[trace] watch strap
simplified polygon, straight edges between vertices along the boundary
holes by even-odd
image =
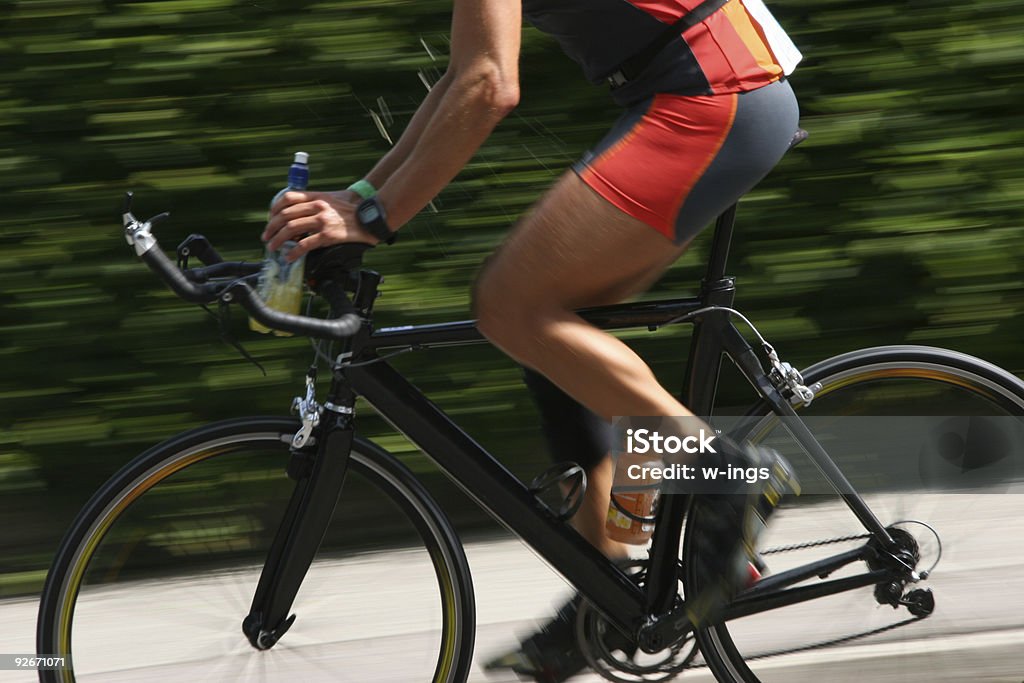
[[[377,191],[370,181],[364,178],[355,182],[348,187],[347,190],[358,194],[363,200],[368,199],[376,195]]]

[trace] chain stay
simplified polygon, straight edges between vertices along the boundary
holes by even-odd
[[[913,617],[881,627],[862,632],[801,646],[743,657],[745,661],[753,661],[836,646],[874,635],[880,634],[924,619],[927,615]],[[770,548],[760,551],[761,555],[776,554],[840,543],[871,538],[871,534],[852,535]],[[691,669],[708,668],[706,662],[697,664],[690,664],[686,668]]]
[[[870,636],[880,634],[919,621],[925,616],[911,618],[885,626],[859,633],[798,647],[750,656],[744,656],[744,661],[753,661],[790,654],[832,647]]]

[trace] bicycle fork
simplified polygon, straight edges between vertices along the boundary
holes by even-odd
[[[271,648],[293,624],[296,615],[289,613],[298,590],[324,537],[343,487],[354,436],[353,423],[354,394],[345,388],[322,406],[315,402],[312,388],[315,372],[311,371],[307,378],[306,400],[295,399],[304,425],[293,438],[288,473],[296,484],[267,556],[254,596],[249,614],[242,621],[242,631],[255,649],[265,650]],[[315,452],[310,447],[314,433],[316,437]]]

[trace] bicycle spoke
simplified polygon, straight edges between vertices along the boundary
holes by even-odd
[[[879,604],[872,586],[735,619],[700,635],[709,662],[722,680],[749,683],[786,683],[827,680],[864,680],[918,683],[1006,678],[1020,662],[1005,647],[1011,634],[1024,635],[1024,620],[1013,606],[1024,600],[1024,582],[1017,578],[1020,557],[1012,540],[1024,533],[1024,482],[995,457],[987,471],[937,471],[925,450],[902,454],[911,461],[897,464],[905,471],[922,470],[916,489],[910,479],[879,487],[862,497],[882,523],[909,533],[916,540],[919,572],[934,566],[941,539],[942,559],[924,581],[899,584],[897,598],[919,588],[932,589],[936,607],[925,619],[911,614],[907,607]],[[980,382],[975,392],[967,371],[915,367],[894,371],[889,364],[883,373],[847,371],[841,390],[827,391],[801,414],[833,416],[966,415],[1019,416],[1022,406],[1013,400],[995,401],[988,386]],[[763,542],[770,571],[776,574],[864,544],[864,529],[837,495],[811,494],[789,504],[774,518]],[[882,452],[870,439],[883,438],[863,429],[856,442],[827,449],[845,471],[863,470],[862,454]],[[829,581],[866,572],[865,562],[856,562],[827,576]],[[781,449],[784,435],[765,439]],[[792,450],[783,453],[793,461],[802,457]],[[797,585],[811,585],[823,579],[813,577]],[[937,381],[943,371],[956,381]],[[848,464],[841,460],[849,455],[858,458]]]
[[[288,450],[279,439],[246,441],[244,434],[231,449],[173,456],[164,469],[170,474],[128,478],[148,482],[146,488],[124,496],[135,501],[123,509],[115,502],[105,508],[116,512],[104,535],[81,541],[78,564],[85,569],[78,583],[70,639],[75,681],[184,680],[229,682],[315,680],[350,681],[404,681],[430,674],[443,661],[442,680],[452,680],[470,661],[471,649],[458,650],[467,633],[462,620],[465,580],[449,571],[448,559],[455,551],[438,546],[439,522],[417,522],[409,515],[426,509],[423,502],[405,503],[407,493],[384,493],[383,486],[405,486],[380,462],[353,455],[349,495],[342,495],[319,552],[304,580],[290,612],[297,617],[290,630],[270,650],[255,650],[242,631],[270,543],[293,486],[282,470]],[[67,611],[45,626],[59,639]],[[175,472],[174,457],[191,464]],[[375,523],[368,532],[364,521],[371,517]]]

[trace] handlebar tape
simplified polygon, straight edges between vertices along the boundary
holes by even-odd
[[[327,320],[280,312],[269,307],[246,282],[238,282],[223,290],[207,285],[199,285],[189,280],[158,246],[154,246],[140,255],[143,261],[181,298],[192,303],[211,303],[219,298],[238,301],[251,316],[266,327],[313,337],[341,340],[354,335],[361,327],[361,319],[348,299],[340,285],[328,286],[325,293],[337,317]]]
[[[188,279],[157,245],[155,245],[140,255],[142,259],[170,288],[178,296],[192,303],[209,303],[217,298],[217,294],[208,287],[195,284]]]
[[[266,327],[308,336],[341,340],[354,335],[361,327],[361,319],[349,303],[347,307],[349,312],[344,312],[338,317],[330,319],[321,319],[286,313],[269,308],[248,284],[239,282],[227,291],[249,312],[251,316]]]

